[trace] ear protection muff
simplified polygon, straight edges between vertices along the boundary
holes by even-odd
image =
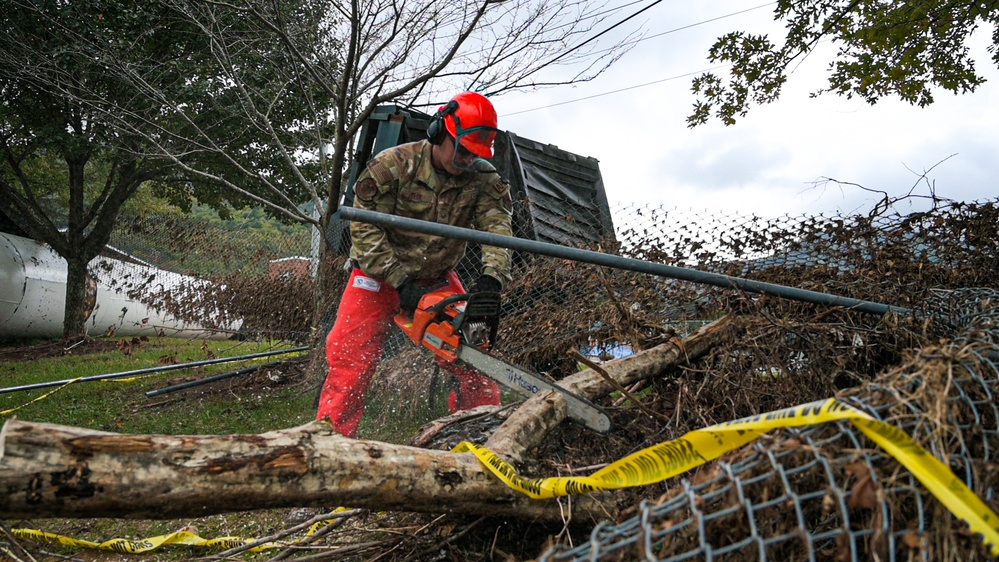
[[[430,142],[435,145],[441,144],[444,140],[447,131],[444,122],[444,118],[448,115],[455,113],[459,107],[458,102],[451,100],[432,117],[427,129],[427,136]]]

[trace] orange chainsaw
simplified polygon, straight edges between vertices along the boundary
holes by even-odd
[[[498,329],[500,309],[500,294],[495,292],[482,292],[459,294],[446,287],[431,291],[422,297],[412,317],[401,311],[395,318],[395,323],[414,342],[427,348],[447,362],[458,361],[473,368],[510,389],[528,398],[539,393],[554,391],[562,395],[566,401],[568,417],[599,433],[609,431],[611,427],[610,418],[602,408],[552,382],[538,374],[515,365],[488,353],[490,346],[495,343]]]

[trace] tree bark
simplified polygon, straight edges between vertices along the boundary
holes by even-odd
[[[563,515],[557,502],[532,500],[500,482],[472,455],[345,438],[336,433],[327,422],[317,421],[295,428],[254,435],[187,436],[129,435],[12,419],[0,431],[0,512],[5,518],[67,517],[106,517],[156,519],[199,516],[256,509],[307,506],[344,506],[384,510],[468,513],[560,521]],[[573,502],[575,519],[595,518],[603,513],[598,501],[590,496]]]
[[[85,256],[65,256],[67,263],[67,277],[64,310],[63,338],[68,339],[78,337],[86,334],[85,323],[92,313],[96,295],[94,299],[89,298],[88,291],[88,281],[90,277],[88,273],[88,265],[89,259]]]
[[[342,437],[325,420],[258,435],[187,436],[129,435],[11,419],[0,430],[0,513],[10,518],[61,517],[112,517],[153,519],[198,516],[255,509],[310,506],[348,506],[354,508],[517,517],[561,521],[567,512],[556,500],[537,501],[512,490],[492,475],[474,456]],[[486,444],[497,453],[516,458],[537,445],[566,417],[564,401],[555,393],[526,400]],[[673,342],[606,364],[605,371],[622,385],[662,373],[668,366],[705,351],[725,334],[730,322],[726,316],[679,343]],[[597,398],[615,388],[596,373],[583,371],[562,380],[563,385],[584,397]],[[594,494],[572,500],[573,521],[597,520],[608,513],[602,503],[607,494]]]
[[[626,386],[659,374],[669,367],[699,356],[724,338],[732,324],[731,316],[725,316],[699,329],[682,341],[674,340],[624,358],[608,362],[602,366],[608,375],[620,384]],[[555,392],[542,395],[537,395],[524,402],[488,440],[484,445],[518,463],[527,452],[541,444],[549,433],[563,421],[567,415],[564,399]],[[616,388],[593,370],[584,370],[558,381],[561,386],[583,397],[593,400],[606,395]]]

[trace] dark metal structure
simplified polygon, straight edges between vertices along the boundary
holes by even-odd
[[[511,132],[506,132],[497,138],[492,164],[510,184],[515,207],[514,232],[517,237],[575,247],[586,247],[615,238],[609,206],[597,160],[590,157],[583,157],[553,146],[521,137]],[[361,129],[348,178],[348,185],[340,206],[347,207],[353,204],[353,187],[360,172],[372,156],[387,148],[409,142],[425,139],[431,116],[415,110],[389,105],[378,107]],[[328,232],[329,239],[337,253],[344,254],[350,250],[348,223],[336,218],[331,222]]]
[[[239,361],[308,351],[308,345],[294,348],[270,351],[232,357],[218,358],[184,363],[138,369],[121,372],[82,377],[74,379],[68,379],[0,388],[0,394],[53,387],[80,382],[103,381],[123,378],[137,375],[162,372]]]

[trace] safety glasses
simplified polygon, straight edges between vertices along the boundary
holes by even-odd
[[[455,168],[464,171],[476,171],[475,162],[477,158],[491,158],[493,154],[493,145],[499,130],[493,127],[479,126],[466,129],[461,126],[460,118],[456,115],[451,115],[454,119],[457,136],[453,139],[455,147],[453,162]]]

